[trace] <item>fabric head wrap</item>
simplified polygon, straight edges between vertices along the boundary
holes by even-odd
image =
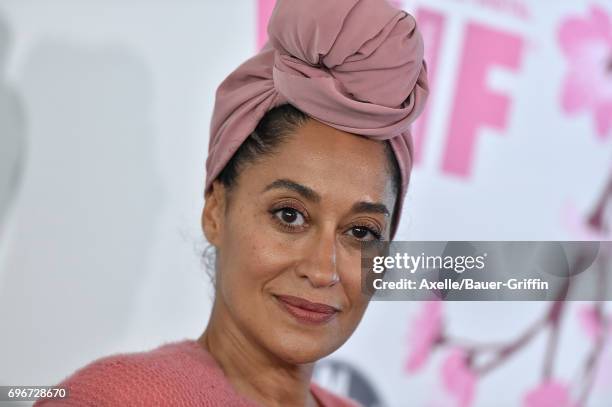
[[[278,105],[290,103],[314,119],[340,130],[374,139],[389,141],[400,168],[401,182],[395,216],[391,224],[391,239],[395,235],[412,166],[412,145],[410,126],[423,109],[428,93],[426,65],[423,59],[423,41],[413,16],[392,6],[385,0],[277,0],[268,27],[269,40],[259,53],[244,62],[221,83],[217,90],[210,131],[209,153],[206,162],[206,192],[235,152],[255,128],[265,113]]]

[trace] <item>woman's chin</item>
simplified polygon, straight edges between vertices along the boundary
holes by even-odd
[[[273,345],[271,351],[280,359],[287,363],[296,364],[302,364],[313,363],[327,356],[332,353],[341,346],[341,343],[327,343],[323,340],[313,340],[307,337],[296,337],[286,336],[284,337],[278,337],[279,341]]]
[[[314,363],[323,358],[332,352],[321,352],[320,350],[312,352],[302,349],[283,349],[275,352],[280,359],[289,364],[296,364],[294,365],[303,364]]]

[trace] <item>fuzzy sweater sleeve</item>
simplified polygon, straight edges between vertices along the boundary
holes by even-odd
[[[167,344],[151,351],[108,356],[97,360],[78,370],[57,385],[68,388],[68,397],[64,399],[40,400],[35,403],[35,407],[104,406],[162,406],[173,405],[189,407],[194,406],[217,406],[224,405],[246,407],[254,407],[258,405],[238,394],[229,383],[210,355],[199,350],[197,344],[192,341],[183,341],[175,344]]]
[[[213,357],[194,340],[184,340],[180,342],[166,344],[147,352],[117,354],[98,359],[79,369],[56,386],[68,388],[68,397],[64,399],[41,399],[34,403],[34,407],[67,407],[156,406],[210,407],[215,406],[250,407],[262,407],[257,403],[236,392]],[[348,399],[334,394],[313,383],[310,389],[321,405],[325,407],[357,407],[357,404]]]

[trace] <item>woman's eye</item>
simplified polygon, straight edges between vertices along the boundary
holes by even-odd
[[[288,208],[281,208],[275,212],[275,216],[283,222],[290,225],[295,226],[302,226],[304,223],[304,217],[300,212],[295,209],[287,207]]]
[[[369,241],[374,240],[378,240],[380,239],[380,235],[369,228],[361,226],[356,226],[349,229],[352,233],[353,237],[354,237],[361,240]]]

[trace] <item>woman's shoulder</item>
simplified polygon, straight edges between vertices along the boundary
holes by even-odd
[[[356,401],[352,399],[335,394],[327,390],[316,383],[311,381],[311,390],[320,403],[325,407],[362,407],[362,405]]]
[[[218,401],[230,399],[236,396],[231,391],[222,372],[212,357],[194,340],[190,339],[163,344],[152,350],[128,353],[120,353],[99,358],[77,370],[56,386],[68,388],[68,397],[63,400],[39,400],[34,406],[69,406],[160,405],[169,403],[187,406],[194,405],[218,405]]]

